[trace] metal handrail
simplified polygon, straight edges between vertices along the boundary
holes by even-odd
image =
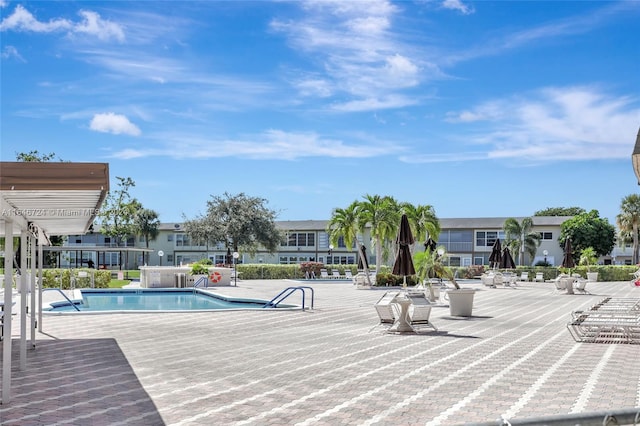
[[[576,425],[587,426],[598,426],[602,425],[606,426],[621,425],[637,425],[640,421],[640,409],[636,407],[631,409],[615,409],[604,411],[585,412],[581,413],[562,415],[557,415],[515,419],[501,418],[493,422],[471,423],[466,423],[465,426],[500,426],[498,425],[527,426],[541,425],[550,426],[572,426]]]
[[[194,284],[193,288],[195,288],[199,286],[204,280],[205,284],[205,288],[208,288],[208,277],[204,276],[202,277],[201,277]]]
[[[76,311],[80,311],[80,310],[76,305],[76,304],[71,301],[64,293],[61,289],[57,288],[46,288],[42,290],[44,291],[57,291],[68,301],[71,306],[73,306]]]
[[[277,308],[278,304],[285,300],[288,297],[295,292],[299,290],[302,294],[302,310],[305,311],[305,298],[307,289],[311,291],[311,302],[310,309],[314,309],[314,288],[307,286],[298,286],[294,287],[289,287],[285,289],[264,305],[264,309],[269,307],[273,308]]]

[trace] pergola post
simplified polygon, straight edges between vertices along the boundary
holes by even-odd
[[[40,241],[38,237],[39,232],[36,228],[36,234],[30,235],[30,279],[29,286],[31,295],[29,304],[30,308],[30,333],[31,349],[35,348],[36,344],[36,328],[35,330],[36,322],[36,300],[35,287],[37,270],[36,267],[36,244],[40,244]]]
[[[20,325],[19,366],[19,370],[25,370],[27,358],[26,353],[26,337],[27,331],[26,327],[27,321],[26,315],[27,299],[27,258],[28,234],[26,229],[22,229],[20,236],[20,280],[17,285],[20,296]]]
[[[11,315],[12,304],[13,252],[13,222],[8,218],[4,218],[5,241],[4,254],[4,306],[3,329],[3,343],[2,384],[2,404],[8,404],[11,400],[11,364],[12,360]]]

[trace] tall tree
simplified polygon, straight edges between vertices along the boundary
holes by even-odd
[[[52,161],[56,159],[62,161],[54,152],[48,154],[40,153],[36,150],[33,150],[27,153],[16,153],[16,158],[18,162],[48,162]]]
[[[616,218],[616,222],[622,236],[621,240],[626,241],[630,237],[632,244],[632,264],[639,264],[639,236],[638,234],[640,226],[640,195],[636,194],[632,194],[627,196],[622,200],[619,213]]]
[[[440,225],[433,206],[429,205],[419,205],[415,206],[406,202],[400,203],[400,208],[407,216],[413,232],[416,242],[421,241],[425,241],[431,238],[434,242],[438,241],[440,230]]]
[[[615,227],[609,223],[607,219],[599,217],[599,213],[596,209],[589,212],[580,214],[561,223],[561,232],[558,240],[560,247],[564,248],[566,238],[571,238],[572,247],[573,251],[576,255],[588,247],[593,247],[598,256],[609,255],[615,244]]]
[[[156,239],[159,233],[159,216],[156,211],[149,209],[142,208],[135,214],[135,225],[136,235],[144,237],[146,249],[149,249],[149,241]],[[149,254],[147,251],[144,255],[144,263],[148,265],[148,258]]]
[[[386,242],[391,241],[395,236],[399,223],[401,215],[397,201],[392,197],[388,196],[370,195],[368,194],[364,196],[364,200],[358,203],[357,211],[359,228],[364,230],[364,227],[369,226],[372,239],[374,240],[376,255],[376,267],[380,268],[384,257],[388,257],[388,252],[383,256],[383,250],[386,246]]]
[[[551,208],[548,208],[534,212],[534,216],[573,216],[587,212],[584,209],[579,207],[555,207]]]
[[[354,201],[345,209],[339,208],[335,208],[327,225],[327,231],[329,235],[329,239],[330,243],[337,247],[339,239],[342,237],[347,248],[352,248],[357,240],[357,236],[359,229],[357,210],[358,204]]]
[[[132,198],[129,192],[130,188],[135,187],[135,182],[129,177],[115,177],[118,181],[118,188],[114,191],[110,191],[106,197],[98,216],[100,220],[101,232],[105,235],[114,238],[117,245],[120,246],[122,240],[136,233],[135,221],[137,212],[142,206],[136,199]]]
[[[208,220],[206,216],[201,215],[193,219],[185,219],[183,222],[183,228],[193,243],[197,245],[204,245],[206,248],[207,256],[208,258],[209,247],[220,242],[226,241],[225,237],[222,233],[222,228],[213,226]]]
[[[283,240],[283,235],[277,228],[275,224],[276,212],[266,207],[266,199],[248,196],[243,193],[232,195],[225,192],[223,196],[213,196],[207,203],[207,213],[201,225],[204,232],[210,233],[211,237],[204,236],[208,241],[225,242],[227,247],[232,247],[235,252],[241,249],[254,254],[260,245],[271,253],[276,252]]]
[[[517,252],[519,255],[519,264],[524,265],[524,256],[525,252],[529,255],[531,260],[533,260],[541,239],[540,232],[532,232],[533,220],[529,217],[528,217],[519,222],[514,218],[510,218],[506,219],[503,228],[505,233],[506,243],[513,252]]]

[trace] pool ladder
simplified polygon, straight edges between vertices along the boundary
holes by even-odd
[[[202,277],[200,277],[198,281],[195,284],[194,282],[193,288],[195,288],[199,286],[200,284],[204,283],[204,287],[207,288],[208,288],[208,277],[204,276]]]
[[[300,291],[302,295],[302,310],[304,311],[306,306],[305,304],[306,290],[310,290],[311,296],[311,300],[310,309],[314,309],[314,289],[310,287],[306,286],[298,286],[294,287],[289,287],[280,292],[280,293],[264,305],[264,308],[277,308],[278,304],[285,300],[289,296],[297,291]]]
[[[69,299],[69,298],[61,289],[57,288],[43,288],[42,291],[58,291],[67,301],[71,306],[73,306],[76,311],[80,311],[80,310],[76,305],[76,304]]]

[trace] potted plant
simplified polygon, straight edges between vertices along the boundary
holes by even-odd
[[[597,281],[598,277],[598,272],[592,270],[595,265],[597,265],[597,261],[598,257],[593,247],[587,247],[581,251],[581,254],[579,260],[579,264],[582,266],[587,266],[587,280],[593,282]]]
[[[203,276],[208,278],[209,272],[209,268],[211,265],[211,261],[207,259],[205,259],[192,263],[190,269],[190,273],[194,279],[194,284],[198,282]]]
[[[446,254],[443,246],[437,249],[432,251],[428,249],[423,252],[419,252],[414,255],[414,265],[416,268],[416,272],[420,280],[428,285],[430,294],[429,298],[435,302],[435,296],[432,284],[429,280],[431,277],[447,279],[453,284],[454,288],[447,291],[446,296],[449,300],[450,314],[453,316],[471,316],[475,291],[474,289],[462,289],[456,281],[454,274],[451,269],[444,264],[446,258]]]

